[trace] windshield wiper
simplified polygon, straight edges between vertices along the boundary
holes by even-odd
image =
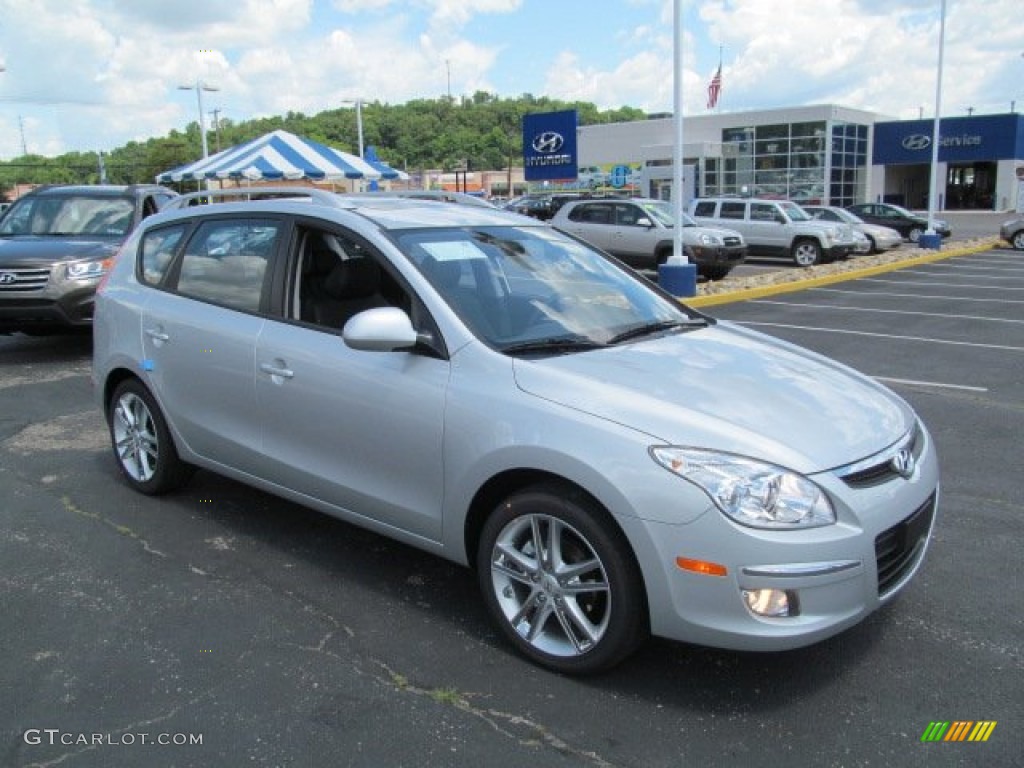
[[[692,328],[698,328],[707,326],[707,321],[702,318],[696,317],[685,320],[673,320],[648,323],[636,326],[620,333],[608,340],[607,344],[612,345],[640,337],[668,331]]]
[[[564,354],[601,348],[606,347],[606,344],[582,337],[554,337],[534,340],[510,345],[499,350],[507,354],[541,353]]]

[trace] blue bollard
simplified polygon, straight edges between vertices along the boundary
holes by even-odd
[[[918,247],[924,249],[941,250],[942,242],[942,236],[938,234],[920,234],[918,242]]]
[[[697,270],[696,265],[691,263],[684,263],[676,264],[667,262],[658,266],[658,283],[661,288],[676,297],[696,297]]]

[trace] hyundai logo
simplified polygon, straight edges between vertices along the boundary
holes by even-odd
[[[16,282],[16,274],[8,272],[0,273],[0,285],[7,285]]]
[[[545,131],[535,136],[532,142],[532,147],[538,154],[554,154],[560,151],[564,144],[564,139],[562,135],[553,131]]]
[[[908,449],[902,449],[891,460],[890,465],[895,472],[904,478],[908,478],[913,474],[916,464],[913,454]]]
[[[914,134],[905,137],[902,142],[903,148],[910,151],[924,150],[931,146],[931,138],[924,134]]]

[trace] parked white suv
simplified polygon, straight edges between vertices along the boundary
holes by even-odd
[[[856,250],[856,241],[851,227],[844,224],[834,224],[814,219],[797,204],[790,201],[766,199],[724,197],[698,199],[691,202],[690,212],[699,224],[728,227],[739,231],[747,241],[749,256],[774,256],[790,258],[799,266],[808,267],[846,257]]]
[[[640,198],[626,199],[609,198],[605,199],[584,199],[568,203],[561,207],[549,223],[558,229],[581,238],[636,268],[655,268],[669,257],[673,251],[675,218],[669,204],[663,201]],[[684,212],[682,224],[682,238],[687,254],[696,265],[700,275],[710,280],[722,279],[746,257],[747,247],[741,234],[733,229],[700,226]]]

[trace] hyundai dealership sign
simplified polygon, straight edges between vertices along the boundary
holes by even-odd
[[[1018,157],[1021,149],[1016,145],[1020,139],[1018,132],[1018,114],[943,118],[940,122],[938,158],[940,162],[965,163]],[[931,163],[933,120],[913,120],[895,122],[880,122],[875,124],[873,162],[877,165]]]
[[[576,110],[525,115],[523,119],[523,146],[525,181],[535,181],[575,179],[577,175],[577,129],[578,119]]]

